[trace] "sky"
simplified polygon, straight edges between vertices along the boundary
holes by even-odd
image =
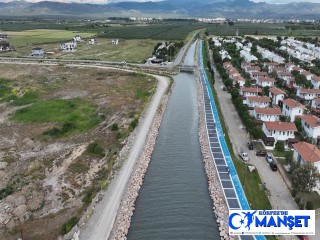
[[[133,1],[138,2],[157,1],[162,1],[160,0],[51,0],[49,1],[66,2],[73,2],[92,3],[103,3],[118,2]],[[252,0],[250,1],[257,2],[264,2],[276,4],[283,4],[291,2],[307,2],[320,3],[320,0]],[[29,2],[35,2],[44,1],[46,0],[25,0]],[[8,2],[13,1],[15,0],[0,0],[0,2]]]

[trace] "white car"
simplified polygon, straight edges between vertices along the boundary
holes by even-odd
[[[273,162],[273,158],[271,154],[269,153],[266,154],[266,159],[268,163],[269,163]]]

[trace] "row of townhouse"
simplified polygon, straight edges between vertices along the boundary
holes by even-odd
[[[222,64],[224,68],[228,74],[229,78],[233,81],[233,86],[236,86],[234,85],[239,84],[240,87],[243,87],[245,83],[245,80],[238,71],[230,62],[226,62]]]

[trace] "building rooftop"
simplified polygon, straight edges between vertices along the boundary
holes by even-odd
[[[275,115],[281,115],[282,113],[280,108],[255,108],[255,112],[258,114],[262,114]]]
[[[290,108],[292,109],[295,108],[300,108],[305,109],[305,106],[300,103],[297,101],[293,99],[289,98],[284,100],[283,99],[283,104],[284,104]]]
[[[278,95],[282,94],[286,95],[286,93],[282,90],[278,88],[274,87],[273,87],[269,89],[269,93],[270,92],[274,95]]]
[[[298,117],[302,119],[302,120],[308,124],[313,128],[320,127],[320,120],[317,116],[313,115],[302,115]]]
[[[241,88],[241,91],[244,92],[257,93],[261,93],[262,91],[262,89],[260,88],[252,88],[245,87]]]
[[[291,122],[264,122],[265,126],[266,124],[267,129],[271,130],[282,131],[297,131],[297,129],[295,123]]]
[[[270,98],[266,96],[250,96],[246,99],[249,101],[254,102],[271,102]]]
[[[309,89],[301,88],[297,90],[301,92],[299,93],[314,94],[320,94],[320,89]]]
[[[301,155],[304,160],[304,161],[312,163],[320,161],[320,151],[316,146],[306,142],[300,142],[292,145],[295,150]]]

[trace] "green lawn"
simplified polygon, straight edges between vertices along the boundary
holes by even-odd
[[[17,110],[10,118],[15,121],[19,121],[27,123],[55,123],[62,127],[59,133],[58,128],[52,128],[56,130],[56,135],[53,132],[48,134],[48,135],[58,136],[64,135],[65,133],[76,132],[83,132],[89,129],[99,123],[99,118],[95,114],[95,110],[93,106],[89,103],[83,100],[79,99],[66,100],[58,99],[59,100],[41,101],[37,102],[31,105],[21,109]]]

